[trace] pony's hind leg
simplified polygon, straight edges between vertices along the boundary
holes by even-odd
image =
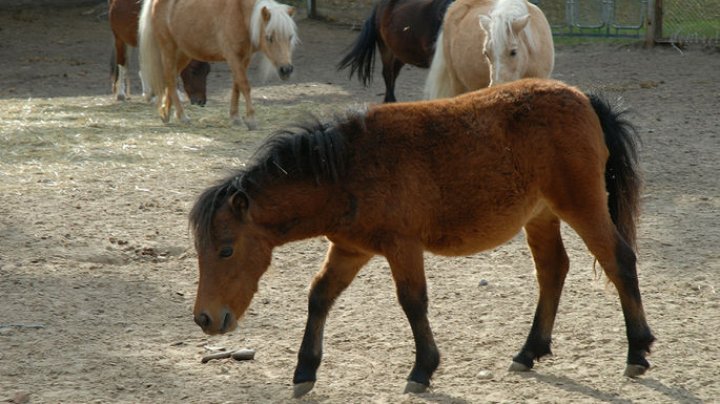
[[[251,97],[251,90],[249,82],[247,78],[247,70],[250,60],[248,57],[240,58],[227,58],[227,61],[233,74],[233,86],[231,98],[230,117],[231,121],[234,125],[238,125],[242,122],[239,117],[239,95],[241,91],[245,101],[246,112],[245,121],[248,130],[254,130],[258,128],[255,118]]]
[[[330,247],[323,268],[314,279],[310,290],[308,302],[308,317],[303,339],[298,356],[298,361],[293,380],[295,397],[300,397],[312,389],[316,380],[316,373],[322,358],[322,347],[324,327],[329,311],[335,300],[350,284],[358,272],[370,259],[372,255],[347,249],[333,243]]]
[[[385,254],[390,265],[399,301],[407,317],[411,327],[415,343],[416,358],[415,363],[408,377],[405,393],[422,393],[429,387],[431,377],[439,365],[440,357],[427,316],[428,300],[423,258],[423,247],[417,243],[409,241],[403,242],[397,240],[390,251]]]
[[[625,372],[625,376],[634,377],[642,374],[651,366],[645,357],[650,351],[651,345],[655,339],[647,323],[641,299],[636,268],[636,256],[633,250],[618,232],[610,217],[604,197],[593,200],[583,199],[586,203],[582,208],[571,211],[566,211],[560,215],[580,236],[598,261],[606,275],[618,291],[625,320],[628,345],[627,366]]]
[[[163,98],[163,102],[160,106],[160,114],[164,123],[168,123],[170,119],[171,109],[174,104],[175,107],[175,113],[178,121],[185,122],[189,122],[189,120],[180,101],[177,90],[177,76],[178,72],[176,63],[177,62],[176,58],[168,57],[169,53],[165,52],[163,54],[163,73],[165,84],[165,93]]]
[[[569,260],[561,238],[560,221],[553,213],[546,209],[526,224],[525,228],[528,244],[532,253],[536,269],[536,276],[539,287],[539,298],[534,318],[530,332],[524,345],[518,354],[514,357],[510,370],[523,371],[531,369],[535,361],[546,355],[551,355],[551,336],[562,290],[569,267]]]

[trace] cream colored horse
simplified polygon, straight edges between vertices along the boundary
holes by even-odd
[[[244,96],[246,108],[245,123],[250,130],[257,128],[251,100],[247,70],[254,52],[261,52],[268,67],[275,70],[281,79],[288,79],[293,70],[292,52],[298,40],[296,25],[292,18],[295,8],[269,0],[189,0],[180,2],[168,0],[144,0],[140,17],[140,67],[155,93],[163,96],[158,98],[158,108],[163,122],[169,122],[171,108],[174,104],[177,120],[189,121],[174,90],[177,74],[193,59],[211,62],[226,60],[233,74],[230,116],[233,123],[239,123],[238,102],[240,91]]]
[[[524,0],[456,0],[448,9],[444,19],[442,30],[436,43],[436,48],[425,88],[425,97],[429,99],[448,97],[498,84],[529,77],[550,78],[554,65],[554,48],[552,34],[548,21],[540,9]]]

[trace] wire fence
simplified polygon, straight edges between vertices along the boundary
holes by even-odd
[[[699,43],[720,44],[720,0],[529,0],[541,8],[546,15],[553,29],[553,34],[560,36],[614,37],[645,38],[646,42]],[[310,9],[314,8],[319,15],[337,21],[359,25],[370,12],[376,0],[294,0]]]
[[[720,0],[539,0],[530,0],[543,10],[551,24],[555,35],[597,36],[618,37],[645,37],[656,42],[691,43],[720,43]],[[653,31],[648,33],[648,28]]]
[[[656,0],[661,2],[662,17],[661,21],[662,37],[657,39],[678,43],[709,43],[720,44],[720,0],[677,0],[667,1]]]

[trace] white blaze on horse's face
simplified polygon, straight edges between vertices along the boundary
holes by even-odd
[[[500,20],[483,15],[480,16],[480,23],[485,35],[483,54],[487,59],[490,72],[490,86],[513,81],[524,77],[528,61],[528,47],[520,37],[531,19],[529,14],[511,21]]]
[[[283,5],[279,5],[270,9],[267,7],[263,7],[261,12],[263,23],[262,31],[263,35],[259,39],[259,49],[270,63],[265,68],[274,68],[281,79],[285,80],[289,78],[293,71],[292,57],[292,53],[298,41],[296,26],[292,18],[295,12],[295,8]]]

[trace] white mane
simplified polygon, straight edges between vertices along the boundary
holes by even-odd
[[[251,18],[251,39],[254,47],[259,47],[261,25],[262,14],[261,10],[265,7],[271,12],[271,17],[266,28],[268,34],[276,33],[285,38],[291,38],[293,48],[297,43],[297,27],[295,22],[287,11],[292,7],[278,3],[273,0],[258,0],[255,4]]]
[[[516,38],[512,37],[508,38],[508,35],[512,35],[511,23],[515,20],[530,14],[526,0],[498,0],[490,13],[491,21],[492,21],[490,34],[494,42],[498,44],[504,44],[510,41],[516,41]],[[534,40],[530,30],[526,26],[525,31],[528,41],[528,46],[531,50],[535,48]]]

